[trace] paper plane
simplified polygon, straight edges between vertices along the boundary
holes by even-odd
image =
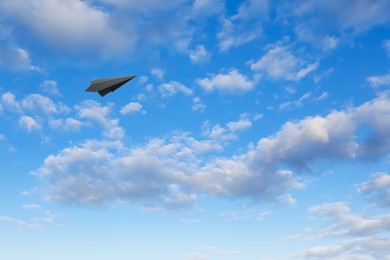
[[[97,79],[90,82],[90,86],[84,91],[91,92],[98,92],[102,97],[106,95],[111,92],[113,92],[120,87],[129,81],[136,77],[137,76],[122,76],[124,77],[105,78],[101,79]]]

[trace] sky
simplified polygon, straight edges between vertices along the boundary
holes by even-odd
[[[390,259],[390,15],[390,2],[386,0],[242,0],[65,0],[0,0],[0,259],[15,260],[38,259],[78,260],[91,259],[213,260],[346,259],[351,260]],[[85,91],[93,79],[137,75],[130,82],[104,97]]]

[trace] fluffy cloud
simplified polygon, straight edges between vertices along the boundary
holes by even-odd
[[[367,80],[370,84],[373,87],[386,86],[390,86],[390,72],[389,74],[383,75],[371,76],[367,78]]]
[[[300,0],[302,1],[293,2],[293,9],[291,13],[297,16],[309,16],[313,25],[318,26],[327,27],[332,26],[341,30],[351,29],[355,32],[359,32],[364,31],[373,26],[387,22],[390,20],[387,14],[390,9],[390,5],[388,1],[384,0],[371,1],[369,0],[360,0],[356,1],[350,0],[341,2],[336,0],[324,1],[317,0],[313,1],[305,0]],[[329,20],[328,17],[333,17],[334,19]]]
[[[345,238],[340,243],[323,246],[316,246],[291,255],[291,258],[304,259],[386,259],[390,258],[390,239],[384,235],[390,231],[390,214],[369,217],[367,218],[363,217],[363,214],[357,214],[352,212],[348,204],[341,202],[325,204],[314,206],[309,209],[310,213],[330,223],[329,225],[317,230],[313,230],[307,229],[306,233],[295,236],[295,238],[316,239],[321,239],[330,237]]]
[[[31,94],[27,96],[21,101],[21,105],[23,109],[33,112],[37,113],[52,114],[59,112],[56,106],[52,100],[46,97],[39,94]]]
[[[387,14],[390,10],[390,5],[388,1],[384,0],[371,1],[369,0],[349,0],[343,1],[331,0],[327,1],[315,0],[301,0],[297,1],[287,1],[285,5],[279,9],[279,19],[288,20],[292,17],[291,22],[295,28],[295,32],[300,40],[311,42],[314,46],[326,51],[335,48],[346,35],[355,35],[364,32],[373,27],[383,24],[388,23],[390,20]]]
[[[8,92],[1,95],[1,102],[5,110],[11,111],[13,112],[22,113],[21,105],[16,101],[15,96],[15,95],[10,92]]]
[[[185,134],[173,134],[164,138],[154,138],[146,143],[128,147],[120,138],[123,134],[114,138],[107,134],[116,129],[121,130],[118,119],[110,119],[111,107],[101,105],[95,101],[86,101],[78,107],[79,117],[101,124],[105,129],[106,141],[89,140],[72,147],[65,148],[58,153],[48,156],[41,167],[36,172],[46,183],[48,198],[58,201],[86,204],[93,203],[114,203],[120,201],[137,201],[150,209],[186,207],[194,202],[199,194],[204,194],[235,198],[248,198],[255,201],[267,201],[288,204],[295,204],[295,199],[289,194],[290,190],[304,187],[291,169],[306,170],[315,162],[334,159],[343,160],[381,159],[390,153],[390,139],[388,135],[390,124],[390,100],[384,96],[354,107],[341,111],[334,111],[325,116],[308,117],[298,121],[285,123],[280,130],[273,135],[259,139],[257,145],[249,147],[247,151],[231,156],[218,156],[215,152],[221,151],[230,141],[235,139],[239,131],[249,128],[253,124],[247,115],[242,115],[239,120],[226,123],[225,125],[204,123],[202,133],[205,139],[199,140]],[[335,232],[366,232],[364,227],[357,227],[349,231],[335,230]],[[361,126],[373,129],[369,131],[361,131]],[[326,208],[321,207],[312,210],[319,211]],[[362,224],[366,225],[365,220],[359,220]],[[368,220],[371,224],[377,220]],[[381,218],[377,221],[385,221]]]
[[[193,12],[194,12],[196,16],[201,15],[209,15],[218,14],[222,12],[224,8],[224,4],[223,1],[219,0],[195,0],[193,4]]]
[[[294,81],[298,81],[306,76],[311,72],[316,70],[319,65],[319,62],[310,63],[301,58],[296,57],[292,52],[289,46],[285,46],[278,44],[272,48],[263,56],[256,62],[251,64],[252,70],[258,73],[265,73],[269,78],[274,79],[281,79]]]
[[[206,108],[206,105],[203,103],[202,102],[200,98],[199,97],[195,97],[194,99],[193,97],[193,103],[192,110],[195,111],[203,112]]]
[[[65,113],[69,112],[69,108],[60,103],[55,103],[49,98],[45,96],[38,94],[30,94],[26,96],[21,100],[17,100],[14,94],[10,92],[7,92],[1,95],[1,102],[5,109],[9,111],[21,114],[26,113],[31,113],[37,115],[45,115],[47,116],[55,114]]]
[[[384,45],[384,47],[386,50],[389,57],[390,57],[390,40],[386,40],[383,45]]]
[[[86,119],[99,124],[104,127],[105,131],[103,132],[103,136],[110,139],[120,139],[124,137],[126,131],[122,127],[118,126],[120,120],[115,118],[109,118],[112,111],[113,104],[108,104],[107,106],[103,106],[99,103],[93,100],[86,100],[75,106],[75,107],[78,112],[78,117],[82,119]]]
[[[191,61],[195,63],[204,62],[208,61],[210,57],[210,55],[206,50],[204,46],[205,45],[197,45],[194,50],[189,51],[189,56]]]
[[[115,51],[122,48],[123,43],[129,43],[130,39],[125,37],[111,22],[110,15],[100,9],[93,7],[89,2],[77,0],[62,1],[56,0],[34,0],[27,2],[19,0],[9,1],[0,3],[0,13],[15,26],[21,26],[22,30],[26,30],[40,40],[52,46],[57,49],[66,50],[72,52],[80,53],[88,51],[96,51],[103,52],[106,50]]]
[[[19,120],[19,125],[23,128],[24,128],[29,132],[31,132],[35,130],[40,130],[42,127],[35,119],[29,116],[22,116]]]
[[[39,71],[41,70],[37,67],[31,64],[31,60],[29,54],[25,49],[14,47],[2,45],[0,43],[0,66],[2,66],[10,69],[19,70],[23,70]]]
[[[185,135],[175,135],[167,139],[153,139],[144,145],[129,147],[118,141],[87,141],[77,146],[65,148],[56,155],[51,155],[46,158],[43,165],[35,173],[47,183],[47,195],[50,200],[83,204],[104,203],[113,203],[123,201],[134,201],[141,202],[148,209],[159,209],[163,208],[176,209],[190,206],[196,199],[198,194],[206,193],[212,195],[249,198],[256,200],[280,201],[285,199],[287,190],[302,187],[291,172],[285,171],[268,172],[256,167],[250,167],[251,157],[245,154],[234,158],[219,158],[206,160],[205,154],[222,148],[212,140],[198,140]]]
[[[232,69],[226,74],[222,74],[212,75],[208,78],[198,79],[197,84],[206,92],[220,91],[221,92],[227,93],[244,92],[249,91],[253,88],[255,84],[245,76],[236,70]]]
[[[151,74],[160,80],[163,80],[164,78],[165,72],[166,71],[160,68],[154,68],[151,70]]]
[[[379,172],[372,175],[370,180],[359,185],[358,187],[358,191],[368,197],[369,197],[371,203],[378,206],[386,207],[390,207],[390,174]]]
[[[207,136],[209,139],[214,140],[222,141],[223,142],[231,140],[235,140],[237,137],[237,132],[241,130],[244,130],[251,127],[252,126],[252,122],[244,115],[242,118],[237,121],[233,121],[229,122],[224,126],[222,126],[219,124],[214,125],[210,125],[209,121],[204,122],[203,126],[202,127],[202,135]]]
[[[169,97],[174,96],[180,93],[189,96],[193,94],[193,91],[189,88],[179,82],[173,81],[168,82],[170,83],[165,83],[163,84],[158,87],[159,91],[163,97]]]
[[[221,52],[227,52],[230,48],[240,46],[259,38],[262,34],[262,29],[261,22],[267,19],[268,15],[269,0],[247,0],[242,3],[239,8],[237,13],[231,17],[221,19],[222,30],[216,35],[219,41],[219,47]]]
[[[46,80],[41,83],[40,88],[41,91],[50,95],[60,95],[60,91],[58,89],[58,85],[56,81],[52,80]]]
[[[257,145],[258,159],[261,163],[279,164],[280,163],[289,165],[299,169],[307,169],[311,163],[317,160],[328,160],[333,158],[351,160],[377,159],[387,156],[390,152],[390,139],[387,133],[390,131],[390,100],[386,97],[381,97],[365,103],[360,106],[349,109],[345,111],[334,111],[324,117],[317,116],[304,119],[297,122],[289,122],[283,125],[282,129],[274,135],[270,137],[260,139]],[[359,131],[363,125],[373,131],[368,133]]]
[[[49,122],[49,126],[54,129],[57,130],[71,131],[74,132],[79,130],[82,126],[87,125],[87,123],[81,121],[71,117],[63,119],[62,118],[58,119],[50,119]]]
[[[141,112],[143,107],[142,104],[141,104],[137,102],[131,102],[125,106],[121,108],[120,112],[123,116],[124,115],[137,112]]]

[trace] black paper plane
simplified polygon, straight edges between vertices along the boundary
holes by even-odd
[[[137,76],[122,76],[124,77],[107,78],[94,80],[90,82],[90,86],[84,91],[91,92],[98,92],[102,97],[108,94],[109,93],[114,91],[129,81],[136,77]]]

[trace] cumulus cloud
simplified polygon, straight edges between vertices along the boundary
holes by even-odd
[[[119,119],[110,117],[112,110],[113,104],[108,104],[107,106],[103,106],[96,101],[92,100],[86,100],[75,106],[75,108],[78,112],[78,117],[82,119],[86,119],[99,124],[104,127],[105,131],[103,132],[103,136],[110,139],[119,139],[123,138],[125,134],[125,130],[119,126]]]
[[[89,2],[77,0],[62,1],[56,0],[34,0],[27,2],[19,0],[9,1],[0,3],[0,11],[4,17],[14,25],[30,32],[33,36],[56,49],[65,50],[71,52],[80,52],[92,51],[96,52],[115,51],[122,49],[124,43],[128,44],[131,40],[118,30],[112,23],[109,14],[93,6]]]
[[[195,111],[203,112],[206,108],[206,106],[201,100],[199,97],[195,97],[194,99],[193,97],[193,103],[192,110]]]
[[[209,60],[210,58],[210,54],[209,54],[204,46],[205,45],[197,45],[194,50],[189,51],[189,56],[191,61],[195,63],[205,62]]]
[[[240,46],[259,38],[262,34],[262,29],[261,22],[265,21],[268,17],[269,0],[247,0],[242,3],[239,7],[238,12],[233,16],[221,19],[221,29],[217,36],[219,43],[219,48],[221,52],[225,52],[234,47]]]
[[[168,139],[155,138],[144,145],[129,147],[119,141],[87,141],[77,146],[65,148],[56,155],[51,155],[46,158],[42,166],[35,173],[47,183],[47,195],[48,199],[61,202],[85,204],[102,203],[114,203],[122,201],[134,201],[142,203],[148,209],[177,209],[190,206],[195,202],[198,194],[204,193],[221,196],[250,198],[254,200],[267,200],[276,202],[284,196],[288,190],[302,187],[291,172],[285,171],[268,172],[259,168],[250,166],[251,157],[245,154],[234,158],[218,158],[206,160],[205,154],[221,149],[220,145],[210,140],[197,140],[192,137],[184,135],[175,135]]]
[[[40,130],[42,127],[35,119],[29,116],[22,116],[21,118],[20,116],[19,123],[20,127],[24,128],[29,132],[31,132],[36,130]]]
[[[154,68],[151,70],[151,74],[157,78],[157,79],[162,80],[164,79],[165,72],[166,71],[160,68]]]
[[[52,100],[47,97],[43,96],[39,94],[30,94],[27,96],[20,102],[23,109],[33,112],[38,113],[50,114],[57,113],[58,111],[56,106]]]
[[[1,102],[5,110],[11,111],[19,113],[22,113],[22,110],[20,104],[17,102],[14,94],[10,92],[5,92],[7,93],[2,94],[1,98]]]
[[[288,1],[279,11],[279,19],[285,21],[291,18],[291,22],[295,28],[295,32],[300,40],[311,42],[314,46],[326,51],[334,49],[345,36],[357,35],[366,31],[371,28],[379,25],[388,23],[390,20],[387,14],[390,10],[390,5],[388,1],[384,0],[371,1],[369,0],[349,0],[343,1],[331,0],[327,1],[313,0],[300,0],[298,1]]]
[[[214,140],[222,141],[222,142],[231,140],[235,140],[237,137],[237,132],[241,130],[244,130],[251,127],[252,123],[250,119],[245,115],[243,115],[239,120],[235,121],[228,122],[225,126],[221,126],[220,124],[210,125],[210,121],[205,121],[202,127],[202,135],[207,136],[209,139]]]
[[[87,123],[81,121],[71,117],[63,119],[62,118],[58,119],[50,119],[49,122],[49,126],[54,129],[57,130],[70,131],[72,132],[79,131],[81,127],[87,125]]]
[[[41,83],[40,88],[41,91],[50,95],[60,95],[60,91],[59,91],[57,82],[53,80],[46,80]]]
[[[179,82],[175,81],[169,81],[171,82],[162,84],[158,87],[159,91],[163,97],[169,97],[174,96],[180,93],[189,96],[193,94],[193,91],[189,88]]]
[[[223,1],[219,0],[195,0],[193,4],[193,12],[194,12],[196,16],[200,16],[209,15],[218,14],[222,12],[224,8],[223,3]]]
[[[263,163],[268,162],[272,164],[277,163],[287,164],[299,169],[308,169],[310,164],[317,160],[341,159],[352,160],[379,159],[387,156],[390,151],[390,137],[386,134],[390,129],[388,125],[390,121],[390,100],[386,97],[380,97],[356,107],[350,108],[344,111],[334,111],[324,117],[319,116],[309,117],[297,122],[288,122],[284,124],[281,130],[274,135],[266,138],[261,138],[257,144],[258,158]],[[368,133],[359,131],[364,126],[372,130]]]
[[[315,239],[317,240],[330,237],[342,239],[339,243],[313,247],[291,255],[290,257],[294,259],[382,259],[386,259],[390,257],[390,251],[389,249],[390,241],[387,237],[383,235],[389,232],[390,216],[389,214],[366,217],[362,214],[353,213],[348,204],[341,202],[332,203],[317,205],[310,208],[309,212],[315,216],[329,223],[328,225],[317,230],[309,229],[303,234],[295,236],[296,239]]]
[[[358,186],[357,190],[361,193],[368,197],[371,203],[377,206],[390,207],[390,175],[386,173],[382,172],[377,172],[379,173],[372,174],[370,180],[363,183]]]
[[[383,45],[389,57],[390,57],[390,40],[385,40],[387,41],[384,41]]]
[[[125,106],[121,108],[120,113],[123,115],[139,112],[146,112],[142,110],[143,108],[142,104],[141,104],[137,102],[131,102]]]
[[[216,75],[212,74],[209,78],[197,79],[197,83],[205,92],[209,93],[215,91],[219,91],[225,93],[245,92],[253,89],[255,84],[249,79],[244,75],[243,75],[235,69],[231,69],[227,74],[218,74]]]
[[[390,9],[390,5],[388,1],[384,0],[373,1],[365,0],[360,0],[356,1],[350,0],[341,2],[336,0],[332,0],[324,2],[322,1],[314,1],[302,0],[293,3],[294,8],[291,13],[298,16],[307,16],[311,18],[311,22],[315,25],[324,27],[331,26],[344,30],[351,29],[355,32],[362,32],[374,26],[388,22],[390,19],[387,14]],[[334,19],[329,20],[328,17],[333,17]]]
[[[368,83],[369,82],[372,87],[389,86],[390,86],[390,72],[389,74],[383,75],[371,76],[367,78]]]
[[[69,112],[69,108],[64,105],[60,103],[56,103],[48,97],[44,96],[40,94],[30,94],[24,97],[23,99],[17,100],[14,94],[10,92],[7,92],[1,95],[1,104],[3,105],[5,110],[21,114],[30,113],[37,115],[44,115],[49,116],[55,114],[65,113]]]
[[[266,74],[270,78],[275,80],[277,79],[281,79],[293,81],[299,81],[310,73],[316,70],[320,63],[316,62],[310,63],[304,59],[295,56],[292,52],[291,47],[278,44],[271,48],[265,55],[261,57],[258,61],[251,64],[251,69],[258,73],[262,73]]]
[[[14,70],[21,70],[40,71],[41,69],[37,67],[32,65],[29,53],[24,49],[10,46],[2,45],[0,43],[0,66],[1,66]]]
[[[36,172],[46,183],[48,199],[58,201],[83,204],[98,203],[114,203],[120,201],[134,201],[139,202],[149,209],[184,207],[191,205],[195,202],[199,194],[206,194],[234,198],[248,198],[254,201],[267,201],[291,205],[296,203],[289,190],[303,188],[303,184],[292,170],[297,169],[301,171],[310,169],[315,162],[337,159],[351,161],[383,158],[390,153],[390,139],[388,134],[390,126],[390,100],[383,96],[358,106],[339,111],[334,111],[325,116],[308,117],[298,121],[285,123],[280,130],[271,136],[260,138],[256,145],[249,146],[247,150],[231,156],[218,156],[217,152],[221,151],[242,131],[252,126],[250,115],[244,114],[236,121],[213,125],[206,121],[202,130],[203,139],[199,140],[184,133],[175,133],[163,138],[154,138],[144,144],[127,146],[120,137],[112,138],[107,133],[120,128],[118,119],[110,119],[111,107],[89,100],[78,106],[79,117],[101,124],[105,129],[105,141],[90,140],[62,150],[47,157],[42,165]],[[361,131],[361,126],[373,128],[369,131]],[[349,233],[359,232],[353,230]]]

